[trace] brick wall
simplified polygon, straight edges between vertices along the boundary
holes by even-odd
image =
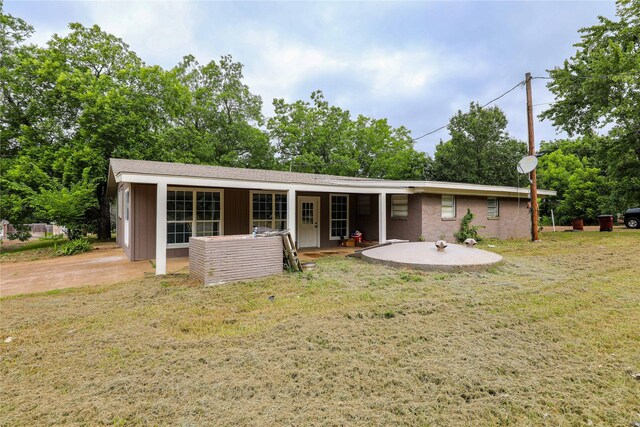
[[[441,195],[433,194],[424,194],[422,200],[422,233],[428,241],[434,241],[444,237],[448,241],[454,241],[453,233],[459,231],[461,219],[470,208],[475,217],[471,225],[480,225],[486,227],[478,231],[481,236],[494,237],[501,239],[524,238],[529,236],[530,228],[529,213],[527,207],[527,199],[521,198],[518,204],[517,198],[499,198],[499,219],[487,219],[487,197],[473,196],[456,196],[456,218],[452,220],[442,220],[441,215]]]
[[[391,194],[387,195],[387,239],[402,239],[412,241],[418,241],[423,229],[423,217],[422,212],[423,206],[422,199],[422,195],[418,194],[410,194],[408,197],[408,214],[407,218],[391,218]]]

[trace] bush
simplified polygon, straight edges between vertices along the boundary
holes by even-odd
[[[83,238],[84,239],[77,239],[66,242],[57,247],[56,252],[61,255],[68,256],[77,254],[85,252],[92,250],[92,245],[88,240]]]
[[[23,242],[28,240],[32,237],[31,230],[30,226],[23,224],[15,224],[14,226],[15,232],[8,233],[7,236],[9,240],[18,240]]]
[[[479,243],[482,239],[477,232],[481,228],[485,228],[482,226],[471,226],[470,224],[474,217],[474,213],[473,215],[469,208],[468,211],[462,219],[461,222],[460,231],[454,234],[455,238],[460,242],[464,242],[466,239],[470,238],[474,239]]]

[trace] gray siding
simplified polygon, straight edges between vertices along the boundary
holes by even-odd
[[[224,189],[224,235],[250,234],[250,192],[246,189]]]
[[[132,260],[155,259],[156,243],[156,206],[157,194],[156,185],[150,184],[134,184],[132,192],[132,231],[131,235],[132,239]]]

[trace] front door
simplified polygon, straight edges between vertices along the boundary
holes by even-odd
[[[319,217],[320,201],[320,197],[310,197],[302,196],[298,198],[298,219],[297,223],[298,233],[298,247],[303,248],[320,247],[320,238]]]

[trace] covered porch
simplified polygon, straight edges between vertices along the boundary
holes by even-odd
[[[299,249],[305,250],[339,248],[343,240],[349,237],[354,230],[360,231],[366,241],[383,242],[387,240],[387,221],[381,219],[386,219],[390,201],[386,192],[349,191],[314,191],[265,185],[258,188],[244,188],[211,185],[188,186],[181,182],[167,182],[154,183],[131,183],[123,182],[118,184],[118,201],[122,206],[118,208],[117,233],[119,242],[131,260],[154,259],[156,275],[167,274],[167,258],[187,257],[189,253],[189,238],[193,236],[242,235],[251,234],[255,227],[260,231],[289,229]]]
[[[160,183],[156,186],[155,233],[155,253],[156,275],[166,274],[167,257],[188,256],[189,236],[251,234],[255,227],[258,231],[289,229],[299,249],[337,248],[355,230],[362,232],[365,240],[382,242],[386,241],[386,222],[378,219],[387,217],[386,193],[344,193],[272,189],[257,189],[197,187],[179,187]],[[193,209],[189,209],[188,204],[193,202]],[[194,221],[189,228],[188,220]],[[185,215],[178,213],[182,209]]]

